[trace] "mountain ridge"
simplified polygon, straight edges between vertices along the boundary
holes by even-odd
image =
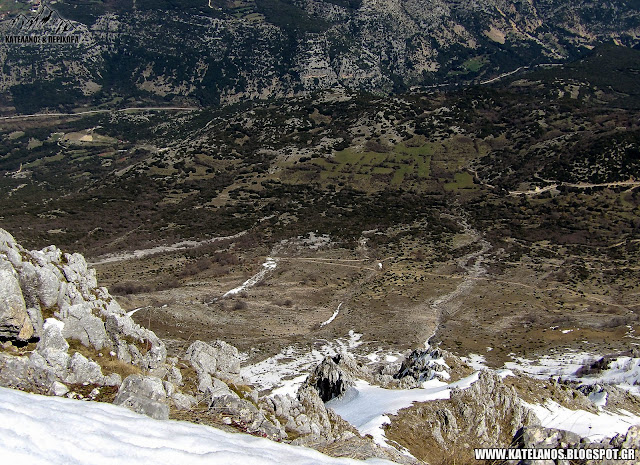
[[[33,47],[6,47],[0,58],[0,63],[13,69],[0,83],[0,89],[12,95],[7,103],[22,111],[29,97],[44,90],[68,94],[67,98],[39,106],[104,103],[116,97],[153,101],[189,101],[207,105],[304,94],[337,86],[385,94],[400,92],[412,86],[486,80],[518,68],[547,62],[556,63],[574,60],[599,43],[614,40],[633,47],[638,41],[640,18],[634,2],[620,2],[614,8],[583,0],[537,2],[485,0],[469,4],[443,0],[432,2],[428,8],[414,0],[395,0],[351,2],[268,0],[229,2],[222,1],[175,3],[118,2],[88,4],[63,0],[53,6],[63,16],[86,28],[90,44],[64,48],[64,59],[37,52]],[[19,63],[29,57],[33,69],[27,72]]]

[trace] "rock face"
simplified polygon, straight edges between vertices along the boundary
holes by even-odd
[[[394,376],[395,379],[412,378],[417,383],[419,383],[433,379],[437,377],[446,370],[447,366],[444,361],[441,349],[415,349],[404,360],[399,370]]]
[[[461,459],[465,457],[473,457],[473,448],[482,447],[509,447],[514,437],[523,426],[540,424],[536,416],[522,404],[514,389],[505,385],[500,377],[492,371],[482,371],[474,384],[465,390],[453,389],[448,400],[417,403],[392,420],[391,425],[386,431],[386,437],[408,447],[418,444],[430,444],[430,447],[420,447],[421,455],[416,457],[429,463],[438,463],[447,458],[447,451],[455,450]],[[414,425],[429,425],[417,429]]]
[[[156,377],[137,375],[129,375],[122,383],[113,404],[124,406],[132,410],[156,419],[164,420],[169,418],[169,408],[167,404],[167,394],[161,379]]]
[[[130,97],[134,91],[162,97],[173,95],[206,103],[233,103],[245,99],[281,97],[338,86],[369,91],[388,92],[421,84],[436,84],[456,76],[463,79],[495,76],[526,64],[563,60],[600,41],[617,40],[628,45],[636,42],[638,24],[637,11],[632,2],[601,3],[594,0],[530,1],[481,0],[474,2],[443,0],[430,1],[427,9],[420,0],[366,0],[343,2],[325,0],[283,1],[287,18],[260,1],[243,6],[242,14],[232,3],[212,7],[173,3],[169,15],[158,2],[114,7],[104,3],[87,5],[81,13],[64,2],[58,2],[54,7],[64,19],[65,29],[75,31],[82,39],[76,47],[69,47],[64,55],[47,54],[29,59],[30,73],[21,62],[29,53],[28,48],[13,47],[0,57],[0,63],[7,72],[0,82],[0,91],[11,97],[13,86],[23,85],[28,96],[39,88],[36,76],[55,77],[67,91],[68,103],[89,97],[103,86],[113,86],[107,70],[119,67],[125,87],[113,89]],[[13,33],[29,31],[28,23],[35,23],[42,12],[13,25]],[[126,49],[129,57],[125,67],[116,61]],[[53,19],[47,26],[50,35],[59,27]],[[259,17],[258,21],[239,18],[238,14]],[[480,65],[478,71],[467,63],[475,59]],[[149,62],[149,56],[154,56],[161,67]],[[155,34],[160,24],[164,34]],[[184,23],[193,26],[185,31]]]
[[[74,384],[119,385],[122,380],[117,373],[104,373],[100,364],[82,354],[100,351],[117,354],[117,358],[125,364],[130,363],[148,371],[163,366],[166,361],[166,348],[160,339],[151,331],[136,324],[109,294],[106,289],[98,287],[94,270],[88,268],[82,255],[64,253],[53,245],[38,251],[29,251],[20,246],[9,233],[0,229],[0,340],[6,344],[20,345],[37,341],[36,349],[28,356],[15,356],[8,353],[0,354],[0,385],[44,393],[50,392],[57,395]],[[83,353],[69,348],[76,343],[87,348]],[[180,374],[173,370],[174,379]]]
[[[321,400],[325,402],[340,396],[347,390],[354,385],[355,379],[361,371],[353,357],[347,354],[339,354],[333,357],[326,357],[315,369],[310,375],[305,383],[315,389],[318,393]]]
[[[200,341],[195,341],[187,350],[184,358],[190,362],[196,371],[206,373],[211,375],[218,374],[222,376],[226,375],[235,376],[239,375],[240,371],[240,360],[237,349],[223,341],[218,340],[210,345]]]
[[[4,259],[0,259],[0,338],[19,341],[27,341],[34,335],[34,328],[29,316],[21,290],[17,274],[8,260]]]
[[[560,430],[535,425],[525,427],[516,435],[519,439],[518,443],[521,448],[563,448],[572,447],[580,444],[581,440],[580,436],[572,432]]]
[[[43,314],[55,316],[62,324],[62,338],[78,340],[83,345],[99,350],[114,350],[123,361],[137,365],[144,369],[153,369],[163,364],[166,358],[166,350],[161,340],[152,332],[138,325],[128,316],[104,288],[98,287],[94,269],[88,268],[83,255],[64,253],[52,245],[39,251],[28,251],[17,244],[11,235],[0,229],[0,339],[21,342],[39,338],[43,329]]]
[[[634,465],[638,463],[638,457],[640,453],[640,426],[631,426],[626,434],[618,434],[611,439],[607,439],[597,442],[591,442],[571,432],[537,426],[526,426],[519,432],[514,441],[514,447],[519,448],[546,448],[599,449],[635,449],[635,459],[620,460],[604,459],[582,461],[586,465]],[[547,465],[547,462],[539,460],[525,460],[512,465]]]

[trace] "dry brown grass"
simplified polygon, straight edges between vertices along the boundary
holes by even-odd
[[[36,347],[36,342],[30,342],[25,345],[17,345],[9,341],[5,341],[7,342],[0,343],[0,351],[7,354],[17,356],[22,356],[27,355],[34,351]]]
[[[123,379],[132,374],[141,374],[142,370],[138,367],[129,363],[123,361],[114,356],[111,356],[109,349],[105,348],[99,351],[92,347],[84,346],[79,340],[73,339],[68,339],[70,355],[77,352],[89,359],[93,360],[101,366],[104,375],[115,373],[119,374]]]
[[[537,404],[542,404],[548,400],[552,400],[567,408],[574,410],[585,410],[597,414],[597,410],[593,405],[583,394],[575,390],[572,386],[547,380],[539,380],[524,376],[508,376],[503,381],[505,385],[514,387],[519,397],[528,403]]]

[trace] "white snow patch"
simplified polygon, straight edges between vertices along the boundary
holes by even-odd
[[[145,309],[150,307],[148,306],[144,307],[139,307],[132,310],[126,313],[126,315],[130,317],[134,315],[134,314],[140,310]]]
[[[304,382],[308,378],[308,374],[303,374],[292,379],[286,380],[281,380],[282,386],[278,388],[273,390],[271,393],[272,396],[278,395],[285,396],[289,396],[295,398],[297,392],[299,388]]]
[[[362,351],[357,355],[356,349],[371,342],[362,341],[362,334],[349,330],[348,337],[332,340],[320,339],[316,340],[312,347],[306,346],[288,346],[279,353],[252,365],[248,365],[241,368],[241,375],[260,390],[271,391],[271,395],[286,394],[294,395],[309,373],[327,356],[333,357],[338,354],[351,353],[360,361],[369,364],[374,364],[384,362],[393,363],[403,358],[403,354],[385,349],[379,348],[367,354]],[[435,362],[448,368],[441,358]],[[441,376],[447,380],[448,373],[440,372]],[[243,354],[245,361],[249,354]]]
[[[546,355],[537,360],[533,360],[520,357],[514,357],[514,362],[505,362],[505,367],[512,370],[518,370],[533,377],[540,379],[545,379],[551,376],[556,376],[564,378],[574,375],[579,368],[589,361],[594,359],[593,355],[583,352],[578,353],[569,351],[555,356]]]
[[[338,315],[341,307],[343,303],[341,302],[333,314],[329,319],[319,325],[322,327],[332,322]]]
[[[606,391],[602,391],[598,392],[594,392],[590,393],[588,397],[590,401],[594,403],[596,406],[601,407],[605,407],[607,402],[608,394]]]
[[[284,444],[244,434],[226,432],[207,426],[175,421],[158,421],[111,404],[88,402],[30,394],[0,387],[0,455],[5,463],[40,465],[92,464],[163,465],[187,464],[225,465],[229,464],[260,465],[294,464],[299,465],[343,465],[363,463],[357,460],[329,457],[311,449]],[[369,459],[364,463],[381,465],[392,463],[379,459]]]
[[[43,328],[45,331],[50,327],[57,327],[61,332],[64,328],[64,322],[61,321],[55,318],[48,318],[44,321]]]
[[[333,399],[326,403],[327,407],[333,409],[344,419],[356,427],[361,434],[371,434],[376,442],[383,446],[387,445],[386,440],[382,426],[390,421],[388,414],[395,414],[400,410],[410,406],[415,402],[449,398],[449,391],[446,384],[440,381],[432,380],[429,388],[405,390],[391,390],[371,385],[365,381],[358,380],[355,386],[344,393],[342,397]]]
[[[503,379],[509,376],[516,376],[513,372],[512,370],[506,369],[500,369],[496,370],[496,374],[497,374]]]
[[[634,358],[626,356],[620,356],[610,360],[608,368],[594,374],[579,376],[576,373],[580,368],[599,360],[600,356],[583,352],[577,353],[568,352],[555,357],[545,356],[535,361],[523,358],[516,358],[514,362],[505,362],[505,367],[523,372],[537,378],[547,378],[551,376],[556,376],[563,379],[577,381],[583,384],[607,384],[614,385],[640,396],[640,358]]]
[[[222,237],[215,237],[210,239],[199,241],[192,241],[188,240],[164,246],[158,246],[146,249],[141,249],[130,252],[126,252],[118,254],[108,254],[98,257],[94,261],[87,263],[92,266],[102,264],[141,258],[161,253],[181,251],[196,248],[205,245],[225,240],[238,238],[246,234],[246,230],[234,235]]]
[[[619,433],[624,435],[631,426],[640,424],[640,417],[623,410],[616,414],[606,411],[602,411],[596,414],[581,410],[570,410],[549,399],[544,405],[523,403],[527,407],[531,409],[539,419],[543,427],[552,428],[574,432],[582,437],[586,437],[593,441],[598,441],[604,438],[610,438]]]
[[[461,360],[467,364],[471,367],[476,370],[481,370],[487,368],[485,356],[473,353],[471,353],[466,357],[461,357]]]
[[[327,356],[332,356],[351,351],[364,343],[361,339],[363,335],[350,330],[347,338],[340,338],[333,341],[323,340],[317,341],[314,348],[291,346],[284,348],[281,352],[258,363],[241,368],[241,375],[247,379],[252,384],[264,390],[277,390],[282,387],[285,392],[295,392],[304,379],[301,375],[307,374]]]
[[[564,330],[560,331],[563,333],[561,334],[566,334],[570,333],[574,331],[573,329],[566,329],[568,330]]]
[[[231,295],[234,295],[244,291],[254,286],[261,281],[262,281],[268,272],[276,268],[278,260],[275,258],[267,257],[265,262],[262,265],[262,269],[257,273],[253,276],[247,280],[241,285],[227,292],[221,297],[225,298]]]
[[[390,421],[389,415],[396,415],[400,409],[409,407],[415,402],[420,402],[445,399],[449,399],[451,388],[465,389],[472,385],[478,379],[479,373],[475,373],[455,383],[447,384],[439,380],[431,380],[423,383],[422,388],[401,390],[386,389],[372,385],[362,380],[357,380],[355,386],[345,392],[341,397],[333,399],[326,403],[327,407],[334,409],[341,417],[356,427],[362,435],[369,434],[373,437],[376,443],[382,446],[388,446],[382,426]]]

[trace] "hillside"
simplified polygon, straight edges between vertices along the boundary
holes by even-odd
[[[49,45],[5,44],[0,55],[0,62],[5,70],[0,82],[3,112],[33,113],[44,108],[70,110],[77,107],[104,105],[111,109],[126,102],[212,105],[236,103],[240,101],[301,95],[338,86],[356,90],[386,94],[406,91],[411,87],[480,82],[524,67],[575,60],[597,45],[614,40],[628,46],[636,45],[639,22],[637,1],[619,1],[605,5],[600,2],[580,0],[515,1],[485,0],[470,3],[445,0],[431,1],[428,8],[416,0],[354,1],[243,0],[239,1],[214,0],[164,1],[106,1],[58,0],[49,6],[67,22],[63,35],[78,36],[78,43]],[[12,5],[2,27],[8,34],[32,33],[34,13],[21,13]],[[48,53],[51,46],[64,53]]]
[[[474,463],[474,447],[639,449],[640,214],[639,49],[622,45],[628,39],[618,26],[633,28],[635,2],[619,2],[605,14],[590,2],[577,2],[563,11],[557,2],[522,3],[513,8],[483,2],[414,13],[425,24],[460,13],[459,22],[491,21],[497,30],[475,35],[495,45],[502,22],[514,15],[504,45],[517,38],[525,17],[557,21],[575,14],[574,28],[548,30],[534,20],[527,28],[543,49],[536,57],[571,61],[531,67],[523,63],[486,61],[470,63],[475,72],[424,77],[417,85],[399,78],[388,88],[368,78],[371,87],[328,80],[292,90],[281,84],[298,78],[288,72],[311,35],[336,34],[336,24],[348,23],[357,34],[369,8],[394,8],[394,18],[409,15],[411,4],[367,3],[244,4],[140,3],[134,7],[117,3],[53,4],[63,16],[44,9],[38,14],[74,34],[96,33],[98,23],[113,31],[109,54],[93,41],[74,65],[57,80],[15,86],[3,94],[7,112],[36,111],[42,102],[60,112],[0,116],[0,385],[42,394],[119,404],[154,418],[189,421],[315,449],[330,456],[442,465]],[[156,84],[170,87],[184,77],[163,72],[173,65],[189,73],[189,57],[200,52],[194,22],[217,25],[222,34],[232,21],[265,67],[246,60],[242,67],[280,89],[249,96],[240,90],[253,82],[249,74],[238,81],[233,66],[203,87],[196,81],[158,99]],[[158,31],[133,48],[137,36],[146,34],[149,19],[172,11],[167,24],[193,31],[193,42],[181,42],[186,67],[165,58],[176,52],[179,35]],[[93,80],[82,95],[59,84],[90,72]],[[411,28],[404,19],[403,26],[370,26],[393,42]],[[279,47],[276,59],[263,49],[283,33],[295,48]],[[8,63],[5,68],[23,77],[40,69],[36,59],[27,72]],[[26,15],[13,24],[38,31],[44,21],[29,22]],[[323,23],[317,17],[345,10],[349,13]],[[250,28],[272,31],[274,36],[247,35]],[[227,47],[210,32],[210,46]],[[231,61],[244,59],[242,41]],[[371,45],[363,31],[358,47]]]

